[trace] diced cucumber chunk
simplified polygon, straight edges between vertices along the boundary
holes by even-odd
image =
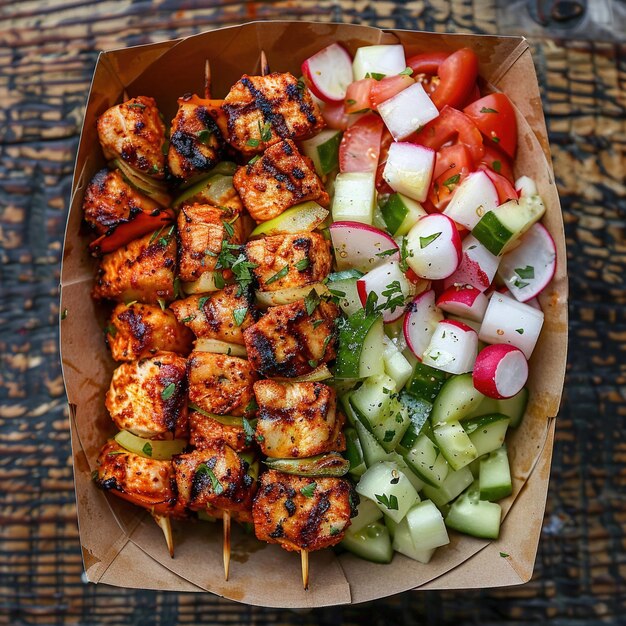
[[[405,519],[407,521],[414,546],[419,552],[426,551],[445,545],[449,543],[449,539],[444,520],[441,513],[434,503],[429,500],[424,500],[411,508],[408,512]]]
[[[479,480],[480,500],[496,501],[508,496],[512,493],[512,483],[508,456],[506,446],[504,445],[480,460]]]
[[[429,402],[416,397],[403,390],[399,396],[399,400],[406,408],[411,422],[398,446],[399,449],[406,451],[412,447],[420,433],[425,430],[430,431],[428,419],[432,409],[432,404]]]
[[[393,539],[393,549],[407,557],[425,564],[429,562],[436,549],[421,551],[416,549],[406,517],[398,524],[394,524],[394,528],[391,532]]]
[[[418,495],[415,489],[396,463],[388,462],[381,462],[371,467],[364,473],[356,487],[356,491],[361,495],[374,501],[383,513],[395,521],[400,522],[409,510],[418,500]]]
[[[421,434],[417,438],[413,445],[403,456],[406,463],[417,475],[421,479],[428,485],[436,487],[442,484],[448,473],[449,469],[449,465],[437,447],[425,434]]]
[[[479,241],[493,254],[497,256],[503,254],[512,247],[515,241],[543,216],[545,209],[542,199],[538,194],[531,196],[523,196],[518,200],[511,200],[484,214],[480,220],[473,228],[472,235]]]
[[[469,438],[475,447],[477,452],[477,457],[494,451],[501,447],[504,441],[510,420],[509,418],[501,414],[493,414],[491,415],[486,415],[464,421],[462,425]]]
[[[510,423],[509,425],[512,429],[518,427],[524,416],[528,402],[529,396],[529,392],[527,388],[523,388],[519,393],[510,398],[497,400],[497,408],[494,412],[502,413],[510,418]]]
[[[453,470],[458,470],[466,466],[479,455],[474,444],[463,428],[459,421],[452,421],[439,424],[433,428],[433,432],[435,441],[445,459]]]
[[[367,498],[362,498],[357,508],[357,515],[351,519],[351,522],[348,531],[353,534],[359,531],[368,525],[382,519],[383,518],[383,514],[375,503]]]
[[[346,440],[346,456],[350,464],[349,473],[354,477],[359,477],[365,472],[366,468],[362,447],[356,431],[354,428],[345,428],[344,433]]]
[[[406,235],[415,223],[423,216],[427,214],[426,212],[418,202],[399,193],[393,193],[381,207],[382,215],[386,225],[387,230],[394,236],[399,236]]]
[[[361,309],[347,319],[340,330],[339,337],[339,346],[336,363],[335,377],[339,379],[356,379],[383,374],[384,366],[380,353],[384,333],[382,315],[378,314],[367,315],[364,309]]]
[[[349,391],[339,396],[339,400],[342,408],[348,419],[348,421],[353,427],[358,420],[358,419],[350,403],[350,397],[353,391]]]
[[[412,375],[413,369],[411,365],[390,339],[386,335],[383,339],[384,343],[383,359],[384,363],[385,371],[396,383],[396,389],[399,390],[403,388]]]
[[[332,215],[334,221],[354,221],[372,225],[374,210],[376,202],[375,173],[355,172],[337,174],[335,181],[334,195],[332,205]]]
[[[472,536],[488,539],[498,539],[501,521],[501,508],[499,504],[480,500],[478,487],[475,483],[453,503],[445,519],[445,523],[448,527]]]
[[[334,281],[328,283],[327,287],[330,293],[338,299],[338,303],[340,307],[346,315],[350,316],[363,308],[357,289],[357,277],[352,277]]]
[[[432,403],[435,400],[447,378],[446,373],[418,362],[414,366],[413,376],[405,388],[408,392],[417,397]]]
[[[312,138],[301,142],[304,154],[312,159],[317,174],[321,177],[330,173],[338,167],[338,153],[342,135],[341,131],[330,129],[325,129]]]
[[[384,524],[377,521],[368,525],[356,532],[352,533],[349,527],[340,545],[360,558],[377,563],[390,563],[393,556],[393,550],[388,530]]]
[[[484,415],[502,412],[499,409],[498,400],[487,397],[484,397],[483,399],[474,409],[467,417],[472,418]]]
[[[424,488],[425,484],[423,480],[411,469],[400,454],[394,451],[389,454],[390,459],[389,460],[396,463],[400,469],[418,493]],[[420,500],[419,495],[418,497],[418,503]]]
[[[434,402],[431,417],[432,422],[434,426],[448,422],[461,420],[477,409],[485,396],[474,388],[473,381],[471,372],[451,377],[445,382]]]
[[[424,495],[432,501],[436,506],[440,508],[452,501],[464,491],[467,487],[473,483],[474,478],[468,466],[455,471],[449,471],[447,475],[439,487],[425,486],[423,490]]]
[[[382,461],[387,461],[391,460],[391,455],[385,451],[383,447],[378,442],[372,433],[368,431],[361,421],[357,419],[355,423],[355,428],[357,432],[363,453],[365,463],[368,468]]]

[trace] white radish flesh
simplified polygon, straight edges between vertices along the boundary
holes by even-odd
[[[498,207],[498,195],[495,187],[485,172],[478,171],[468,176],[455,191],[450,202],[443,213],[471,231],[484,214]]]
[[[396,141],[404,139],[438,116],[439,112],[420,83],[414,83],[379,105],[377,109],[388,129]]]
[[[406,64],[404,49],[402,45],[375,45],[358,48],[355,55],[352,67],[354,80],[361,80],[368,74],[375,78],[396,75],[405,70]]]
[[[357,289],[361,302],[364,307],[371,293],[376,293],[376,307],[382,307],[383,319],[385,323],[393,322],[401,317],[405,311],[407,298],[415,294],[415,286],[407,278],[400,268],[398,261],[390,261],[372,270],[357,281]]]
[[[390,260],[400,261],[398,245],[389,235],[373,227],[358,222],[344,221],[338,221],[331,224],[329,228],[338,270],[356,269],[364,273]],[[394,251],[391,255],[388,251]]]
[[[491,297],[482,323],[479,335],[480,340],[492,344],[508,344],[521,349],[528,360],[531,356],[542,328],[544,317],[543,313],[528,305],[519,302],[508,296],[495,292]]]
[[[454,222],[444,215],[440,214],[431,214],[421,218],[409,232],[406,237],[408,255],[407,262],[410,267],[419,277],[429,280],[437,280],[446,278],[453,274],[459,265],[462,254],[462,246],[459,234]]]
[[[391,144],[383,173],[383,177],[392,189],[420,202],[424,201],[427,197],[435,162],[435,152],[428,148],[405,142],[396,142]]]
[[[352,70],[352,59],[346,50],[339,44],[333,43],[304,61],[302,65],[302,71],[311,90],[319,98],[327,102],[340,102],[345,98],[347,87],[353,81]]]
[[[423,356],[423,363],[440,370],[453,374],[463,374],[472,370],[477,356],[478,340],[478,335],[472,328],[461,322],[445,319],[439,323]]]
[[[531,178],[527,176],[522,176],[516,180],[514,185],[516,190],[520,196],[532,196],[538,193],[537,187],[535,181]]]
[[[556,270],[556,248],[553,238],[544,226],[537,223],[530,228],[523,236],[518,247],[503,256],[499,265],[498,274],[515,298],[522,303],[534,298],[545,289],[552,279]]]
[[[528,363],[522,351],[514,346],[502,344],[496,344],[485,347],[479,354],[476,360],[473,372],[473,379],[474,387],[485,396],[496,399],[503,399],[513,397],[524,387],[528,377]]]
[[[495,256],[472,235],[468,235],[463,241],[462,246],[462,256],[460,264],[456,271],[445,280],[444,285],[445,288],[455,285],[461,285],[468,284],[483,292],[490,286],[494,278],[500,262],[500,258]]]
[[[409,306],[405,317],[403,330],[405,339],[410,350],[420,361],[423,354],[430,342],[432,336],[438,324],[443,318],[443,312],[435,305],[435,294],[433,290],[429,290],[417,296]]]
[[[482,322],[488,303],[488,299],[481,291],[470,285],[464,285],[460,286],[452,286],[445,290],[437,300],[437,304],[443,311],[478,322]]]

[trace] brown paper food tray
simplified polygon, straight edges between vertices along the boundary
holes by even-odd
[[[537,80],[527,42],[522,38],[378,30],[363,26],[321,23],[265,22],[220,29],[184,39],[101,53],[96,66],[77,157],[62,269],[61,309],[68,312],[61,326],[62,363],[69,403],[78,514],[85,569],[89,580],[125,587],[188,591],[209,591],[234,600],[262,606],[283,607],[313,607],[371,600],[411,589],[474,588],[521,584],[532,575],[547,492],[555,422],[563,386],[567,343],[567,287],[563,223],[552,170]],[[301,61],[334,40],[343,42],[352,53],[360,45],[402,42],[410,53],[427,50],[455,50],[469,45],[480,58],[480,73],[489,88],[502,90],[510,96],[518,108],[519,150],[514,170],[533,177],[548,208],[544,222],[556,241],[558,260],[556,278],[540,298],[545,314],[544,330],[531,360],[530,404],[522,426],[509,437],[515,492],[502,503],[506,516],[499,539],[492,543],[451,533],[451,544],[439,550],[427,566],[396,554],[390,565],[377,565],[344,553],[337,557],[331,550],[311,553],[311,588],[304,593],[300,579],[300,559],[294,554],[260,542],[234,528],[230,582],[223,581],[220,525],[175,524],[176,558],[169,558],[161,533],[147,513],[97,489],[90,479],[100,446],[115,431],[103,403],[114,365],[102,339],[103,316],[89,296],[96,264],[87,252],[88,239],[81,231],[81,206],[84,187],[104,162],[96,136],[95,121],[105,109],[121,101],[122,93],[153,96],[167,119],[174,117],[177,97],[186,92],[202,93],[204,61],[209,58],[213,72],[213,92],[220,97],[244,73],[258,73],[260,49],[265,50],[273,70],[298,72]]]

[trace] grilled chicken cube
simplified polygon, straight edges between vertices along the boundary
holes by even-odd
[[[238,513],[236,517],[242,521],[251,519],[250,511],[253,496],[256,490],[256,482],[247,472],[248,466],[231,447],[223,443],[216,443],[203,450],[196,450],[190,453],[176,456],[173,461],[178,496],[181,503],[193,510],[212,510],[216,508]]]
[[[113,440],[109,440],[103,447],[97,461],[97,475],[94,480],[100,488],[111,491],[116,495],[150,510],[155,514],[185,517],[185,509],[178,505],[176,494],[174,472],[171,460],[160,460],[148,458],[127,451]]]
[[[204,450],[218,442],[223,442],[235,450],[240,451],[248,450],[252,444],[251,437],[246,434],[242,426],[224,424],[210,417],[204,415],[196,411],[190,411],[189,417],[190,445],[200,450]]]
[[[245,245],[245,252],[248,260],[257,266],[252,271],[258,283],[259,291],[276,291],[289,288],[301,287],[324,280],[328,275],[331,269],[332,263],[330,244],[321,234],[314,232],[302,232],[290,234],[270,236],[250,241]]]
[[[138,303],[127,304],[120,303],[114,309],[106,329],[106,340],[109,346],[113,359],[117,361],[132,361],[151,356],[161,351],[172,352],[187,356],[192,349],[193,333],[176,319],[174,312],[161,310],[161,306]]]
[[[350,523],[350,518],[355,516],[358,499],[349,481],[341,478],[319,477],[310,478],[286,474],[275,470],[269,470],[261,475],[259,489],[255,497],[252,511],[255,531],[257,538],[266,542],[280,544],[284,549],[298,551],[302,549],[312,551],[332,546],[340,542]]]
[[[176,239],[171,228],[157,236],[158,231],[135,240],[123,247],[103,256],[101,262],[91,296],[97,300],[106,299],[128,302],[133,301],[155,304],[161,300],[167,302],[174,300],[174,282],[176,266]]]
[[[308,374],[318,366],[336,358],[336,346],[338,335],[336,320],[340,314],[338,307],[330,302],[320,302],[309,316],[304,299],[293,303],[269,308],[267,313],[257,322],[244,331],[244,336],[249,362],[255,370],[265,377],[296,377]]]
[[[118,105],[111,107],[98,118],[97,125],[98,135],[106,160],[120,159],[137,171],[156,179],[163,179],[165,175],[165,127],[154,99],[146,96],[138,96]]]
[[[178,111],[171,124],[168,163],[170,172],[175,176],[187,180],[212,169],[221,158],[223,142],[221,133],[206,106],[206,102],[194,95],[178,99]]]
[[[105,404],[113,421],[120,430],[127,430],[142,438],[185,438],[188,432],[187,403],[186,359],[173,353],[163,352],[152,357],[128,363],[123,363],[114,371],[111,383],[105,399]]]
[[[240,345],[244,344],[243,331],[256,320],[256,312],[250,296],[247,292],[240,293],[239,285],[227,285],[224,289],[205,296],[191,296],[183,300],[173,302],[170,306],[178,321],[186,325],[198,338],[210,338]]]
[[[332,451],[341,451],[345,449],[345,439],[341,431],[344,421],[343,416],[336,411],[336,397],[334,389],[322,383],[316,382],[279,382],[271,380],[261,380],[254,383],[254,391],[258,407],[258,420],[256,426],[256,434],[262,451],[266,456],[278,458],[304,458]]]
[[[131,221],[138,213],[145,213],[149,215],[155,215],[159,213],[161,208],[155,201],[144,195],[131,186],[123,177],[119,169],[113,170],[103,169],[95,174],[87,188],[83,202],[83,209],[85,221],[100,235],[105,234],[121,223]]]
[[[330,199],[314,169],[312,161],[307,157],[301,155],[293,141],[285,140],[270,146],[259,159],[239,168],[233,177],[233,183],[250,215],[258,222],[263,222],[278,216],[291,206],[313,199],[323,206],[328,206]]]
[[[219,208],[208,205],[195,204],[191,206],[184,206],[181,210],[178,217],[178,230],[180,243],[179,258],[179,274],[182,281],[189,282],[196,280],[207,271],[225,269],[224,254],[229,254],[231,258],[245,238],[243,220],[237,217],[232,224],[226,222],[224,214]]]
[[[222,105],[222,110],[227,114],[228,140],[233,147],[246,155],[252,155],[260,152],[282,139],[303,139],[313,135],[323,128],[324,122],[319,109],[306,88],[291,73],[272,73],[265,76],[251,76],[245,75],[231,88]]]
[[[205,412],[221,415],[248,416],[252,415],[254,411],[254,401],[253,385],[257,378],[253,369],[247,360],[241,358],[206,352],[195,351],[190,354],[188,362],[189,400]]]

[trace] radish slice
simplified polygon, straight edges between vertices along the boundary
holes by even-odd
[[[528,377],[528,363],[522,351],[511,345],[498,344],[488,346],[481,351],[476,359],[473,374],[473,383],[475,388],[484,395],[490,398],[497,399],[509,398],[517,394],[524,386]]]
[[[420,202],[424,201],[427,197],[435,162],[435,152],[428,148],[405,142],[401,143],[391,143],[382,176],[392,189]]]
[[[342,102],[346,95],[347,86],[353,81],[352,68],[352,59],[346,50],[339,44],[333,43],[303,62],[301,69],[308,85],[315,95],[324,101],[332,103]]]
[[[500,262],[500,258],[495,256],[472,235],[468,235],[463,241],[462,248],[462,257],[461,262],[457,270],[444,281],[444,288],[467,284],[471,285],[482,292],[489,288],[495,276],[498,266]]]
[[[446,278],[455,272],[461,260],[462,252],[461,240],[455,224],[452,220],[444,215],[434,213],[421,218],[409,232],[406,237],[408,255],[407,262],[417,275],[428,280],[436,280]]]
[[[379,105],[377,109],[387,127],[396,141],[404,139],[438,116],[439,112],[420,83],[414,83]]]
[[[329,228],[338,270],[356,269],[362,272],[368,272],[372,269],[390,260],[399,262],[400,258],[398,244],[387,234],[382,231],[370,226],[359,222],[339,221],[331,224]]]
[[[438,324],[443,318],[443,312],[435,305],[435,294],[433,290],[429,290],[417,296],[409,306],[405,317],[403,329],[406,342],[408,347],[415,356],[420,360],[429,343],[432,336]]]
[[[496,188],[484,171],[477,171],[468,176],[455,191],[450,202],[443,213],[471,231],[484,214],[498,207],[498,196]]]
[[[406,277],[399,266],[398,260],[388,262],[372,270],[357,281],[357,289],[362,306],[365,307],[369,296],[373,292],[377,297],[376,306],[383,312],[383,321],[387,323],[395,321],[403,315],[406,308],[406,302],[409,297],[415,294],[416,288]]]
[[[437,300],[437,304],[443,311],[478,322],[482,322],[488,303],[488,299],[481,291],[470,285],[464,285],[459,287],[453,286],[448,288]]]
[[[479,335],[480,340],[492,344],[506,344],[513,345],[521,350],[529,360],[539,336],[543,324],[544,314],[530,306],[519,302],[508,296],[494,292],[490,299],[481,327]]]
[[[531,178],[527,176],[522,176],[515,181],[515,189],[518,193],[520,197],[525,196],[531,196],[539,194],[537,188],[535,181]]]
[[[357,48],[352,67],[354,80],[361,80],[368,74],[373,78],[378,79],[388,76],[396,75],[405,70],[406,64],[404,49],[402,45],[374,45]]]
[[[460,321],[445,319],[439,322],[423,355],[423,363],[440,370],[453,374],[462,374],[472,370],[477,356],[478,340],[478,334],[470,327]]]
[[[521,302],[527,302],[543,291],[552,279],[556,270],[556,248],[553,238],[544,226],[538,223],[530,228],[523,236],[518,247],[503,256],[499,265],[498,274],[515,298]]]

